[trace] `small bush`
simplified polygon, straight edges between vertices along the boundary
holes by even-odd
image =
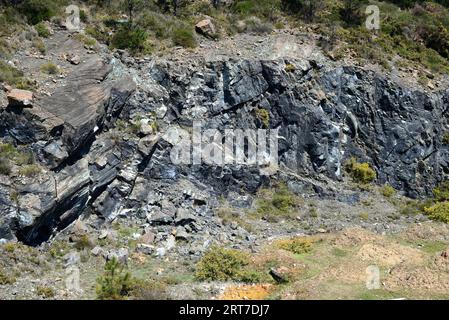
[[[396,191],[392,186],[388,185],[384,185],[381,189],[380,192],[381,190],[382,195],[388,198],[392,197],[396,192]]]
[[[42,64],[40,68],[42,72],[46,73],[50,75],[55,75],[59,73],[59,67],[55,64],[51,62],[47,62],[49,63]]]
[[[147,33],[143,30],[137,27],[131,28],[126,26],[121,28],[116,32],[112,38],[111,43],[112,47],[120,49],[128,49],[132,52],[136,53],[142,51],[145,47],[145,42],[147,38]]]
[[[79,13],[80,14],[80,18],[81,22],[86,23],[88,22],[89,18],[87,14],[84,10],[81,9]]]
[[[312,250],[312,246],[313,242],[309,239],[302,237],[295,237],[297,238],[289,239],[279,240],[276,244],[278,248],[291,252],[295,254],[301,254],[308,253]]]
[[[442,141],[444,145],[449,146],[449,132],[444,132],[446,133],[443,133]]]
[[[48,20],[56,14],[57,10],[57,5],[58,1],[48,0],[27,0],[18,6],[19,11],[26,16],[29,23],[33,25],[45,20]]]
[[[38,286],[37,289],[37,294],[45,298],[51,298],[55,296],[55,292],[53,288],[45,286]]]
[[[375,180],[376,178],[376,173],[371,167],[368,163],[358,163],[355,158],[351,158],[347,163],[346,166],[346,170],[351,176],[355,182],[364,184],[369,183]]]
[[[442,182],[438,187],[433,190],[433,192],[434,196],[437,201],[449,201],[449,180],[445,180],[447,181]]]
[[[292,64],[287,64],[284,69],[287,72],[294,72],[296,71],[296,67]]]
[[[256,210],[258,215],[271,222],[276,222],[284,218],[291,219],[296,217],[297,210],[300,200],[296,195],[289,191],[285,184],[282,184],[272,190],[266,189],[262,189],[259,193],[259,198],[256,202]]]
[[[200,280],[222,281],[233,280],[241,280],[244,272],[242,269],[249,263],[249,257],[244,253],[240,251],[232,249],[227,249],[222,247],[214,246],[204,255],[197,265],[196,277]]]
[[[340,16],[341,18],[346,24],[351,25],[361,25],[364,15],[363,10],[362,12],[363,5],[368,3],[368,0],[344,0],[343,2],[343,6],[340,10]]]
[[[194,48],[198,45],[197,44],[195,36],[193,32],[194,31],[189,28],[178,28],[173,31],[172,40],[175,45],[184,47],[189,48]]]
[[[255,111],[257,119],[261,122],[264,128],[269,128],[270,115],[269,112],[265,109],[261,108],[257,108]]]
[[[35,28],[37,32],[40,37],[48,38],[50,35],[50,31],[43,22],[41,22],[36,25],[35,24]]]
[[[133,286],[133,281],[130,273],[125,270],[124,266],[117,261],[114,257],[111,261],[106,262],[103,275],[97,279],[97,287],[96,289],[97,299],[102,300],[120,300],[124,299],[129,296],[132,290]]]
[[[428,207],[427,206],[424,210],[429,219],[446,223],[449,223],[449,201],[444,201],[446,202],[440,202],[432,206]]]

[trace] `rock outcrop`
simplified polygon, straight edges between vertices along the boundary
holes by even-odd
[[[139,87],[131,97],[133,81],[110,79],[111,67],[98,59],[83,63],[82,68],[67,79],[68,85],[58,89],[49,97],[39,97],[30,109],[7,108],[1,115],[4,134],[23,144],[31,144],[40,161],[56,171],[46,182],[17,189],[19,196],[15,203],[10,196],[12,188],[5,179],[0,181],[0,238],[17,238],[31,244],[41,243],[85,212],[95,212],[102,221],[111,221],[120,216],[134,216],[163,233],[168,244],[172,229],[176,227],[176,237],[201,248],[203,240],[190,235],[204,232],[227,236],[214,213],[220,194],[232,194],[235,206],[250,207],[251,200],[242,195],[242,189],[250,194],[271,180],[257,166],[233,165],[202,165],[174,164],[170,157],[174,142],[164,136],[168,129],[175,127],[191,127],[194,121],[202,121],[203,129],[279,129],[279,170],[271,173],[274,177],[288,181],[292,190],[336,197],[340,194],[326,182],[343,180],[343,165],[351,156],[370,163],[377,172],[377,184],[388,183],[408,196],[415,197],[428,195],[433,187],[449,174],[449,147],[442,142],[443,133],[448,129],[448,91],[432,93],[401,86],[376,73],[353,67],[330,67],[313,60],[278,60],[264,61],[243,59],[211,62],[194,61],[153,63],[142,60],[133,64],[132,72]],[[242,228],[234,226],[228,231],[244,239],[250,236]],[[152,241],[162,241],[157,234]]]

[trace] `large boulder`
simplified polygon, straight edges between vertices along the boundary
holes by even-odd
[[[32,107],[33,98],[33,94],[31,91],[18,89],[11,89],[11,90],[7,92],[7,98],[9,103],[8,106],[11,107],[15,107],[28,108]]]
[[[195,26],[195,31],[202,35],[209,38],[215,38],[216,36],[216,29],[214,25],[210,19],[206,19],[199,21]]]

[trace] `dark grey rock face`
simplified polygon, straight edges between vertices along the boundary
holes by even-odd
[[[134,71],[138,88],[131,97],[132,81],[107,79],[111,68],[100,63],[89,64],[72,79],[74,85],[24,111],[6,110],[1,114],[4,134],[23,144],[31,144],[43,163],[56,169],[45,183],[18,189],[20,196],[17,204],[10,199],[11,186],[0,182],[0,238],[17,238],[31,244],[41,243],[89,209],[105,221],[111,221],[120,216],[136,216],[159,232],[156,238],[166,239],[174,227],[178,232],[177,237],[197,247],[203,246],[195,235],[200,233],[228,236],[214,213],[220,194],[234,195],[239,206],[251,206],[251,193],[271,180],[256,166],[232,165],[176,165],[169,159],[173,144],[164,135],[170,127],[191,127],[193,121],[202,121],[203,129],[260,129],[266,127],[279,130],[279,149],[280,171],[271,174],[278,179],[295,181],[293,188],[297,193],[310,192],[352,200],[350,195],[338,195],[322,181],[342,179],[344,162],[351,157],[371,163],[377,173],[377,184],[388,183],[410,197],[427,196],[433,187],[449,174],[449,147],[442,143],[443,132],[448,128],[448,92],[429,93],[408,89],[372,72],[350,67],[327,69],[314,61],[257,61],[243,60],[238,61],[163,63],[136,62]],[[140,128],[133,133],[113,130],[118,119],[130,125],[157,123],[157,130]],[[245,230],[233,230],[228,232],[246,238]],[[260,109],[269,114],[268,121],[260,118]],[[81,113],[73,114],[72,108],[79,108]]]

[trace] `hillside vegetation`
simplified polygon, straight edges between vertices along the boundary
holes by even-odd
[[[198,1],[176,0],[88,0],[75,2],[81,7],[80,16],[84,34],[79,37],[88,42],[98,41],[106,44],[113,48],[128,49],[133,54],[162,54],[172,46],[196,47],[197,43],[194,26],[201,18],[210,17],[217,29],[216,38],[226,37],[238,33],[269,33],[276,29],[297,29],[322,35],[320,44],[325,53],[335,60],[349,57],[377,63],[389,70],[393,62],[400,67],[414,66],[420,70],[419,76],[423,77],[430,73],[447,73],[449,69],[449,0],[431,1],[396,0],[392,1],[344,0],[331,1],[327,0],[238,0],[234,1],[206,0]],[[49,35],[42,22],[48,20],[61,23],[64,19],[66,5],[73,3],[66,0],[27,0],[19,1],[3,0],[0,18],[0,56],[5,59],[15,50],[14,45],[5,40],[10,36],[27,28],[27,24],[33,25],[41,38]],[[378,5],[380,12],[380,30],[369,30],[365,27],[366,5]],[[0,80],[15,83],[21,83],[20,75],[2,63]]]

